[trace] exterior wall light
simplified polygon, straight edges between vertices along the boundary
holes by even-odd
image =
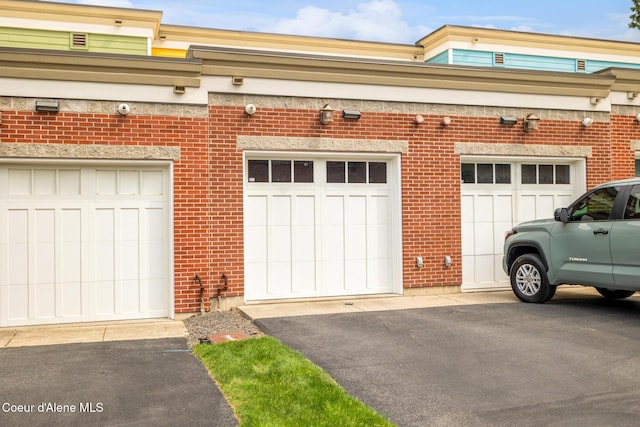
[[[508,116],[500,116],[500,124],[503,125],[507,125],[512,126],[516,124],[517,124],[518,119],[516,117]]]
[[[594,120],[588,117],[585,117],[582,121],[582,126],[587,127],[591,126],[593,124]]]
[[[413,121],[416,125],[419,125],[423,123],[424,121],[424,117],[421,115],[416,115]]]
[[[447,116],[446,116],[444,117],[443,117],[440,123],[442,127],[446,127],[450,125],[451,123],[451,118]]]
[[[59,104],[58,100],[36,100],[35,106],[35,110],[41,112],[58,112],[59,110]]]
[[[333,121],[333,118],[332,118],[334,110],[328,105],[330,104],[325,104],[320,110],[320,122],[322,125],[326,125]]]
[[[638,122],[640,122],[640,113],[635,116],[635,120]]]
[[[356,110],[343,110],[342,113],[342,118],[344,119],[348,119],[359,120],[361,117],[361,112]]]
[[[540,120],[539,116],[536,115],[532,113],[526,116],[524,120],[524,128],[525,132],[530,132],[538,129],[538,125]]]

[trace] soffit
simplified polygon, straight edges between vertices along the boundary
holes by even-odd
[[[293,80],[429,88],[519,93],[580,96],[607,97],[615,77],[604,75],[590,75],[554,72],[501,69],[485,67],[471,67],[384,60],[362,59],[295,54],[281,54],[260,51],[200,46],[192,46],[187,57],[203,60],[203,75],[254,77]]]
[[[67,52],[47,50],[7,48],[0,48],[0,77],[91,82],[120,83],[151,85],[158,85],[200,87],[200,80],[201,62],[197,60],[191,60],[128,55],[94,54],[82,52]]]

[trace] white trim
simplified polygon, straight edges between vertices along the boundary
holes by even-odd
[[[30,29],[65,32],[67,33],[74,32],[81,32],[101,34],[125,36],[149,38],[154,38],[154,30],[151,28],[133,27],[125,25],[119,26],[114,25],[92,24],[88,24],[83,22],[73,21],[37,20],[22,18],[0,17],[0,27],[7,27],[23,29]]]
[[[173,92],[173,86],[159,86],[135,84],[103,83],[71,81],[6,78],[0,78],[0,85],[3,97],[25,97],[94,100],[123,102],[127,101],[177,104],[208,105],[208,91],[204,88],[187,87],[186,94],[179,95]]]
[[[480,91],[425,88],[356,84],[297,81],[254,78],[246,78],[242,86],[233,86],[230,77],[202,76],[202,86],[207,92],[286,97],[298,97],[303,94],[307,97],[325,99],[329,98],[400,102],[405,103],[422,103],[479,106],[490,106],[533,109],[538,108],[547,110],[551,104],[556,110],[577,110],[610,112],[611,104],[608,97],[594,107],[587,96],[563,96]]]

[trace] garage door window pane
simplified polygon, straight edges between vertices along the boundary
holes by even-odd
[[[570,166],[568,165],[557,165],[555,166],[556,172],[556,184],[570,184]]]
[[[272,182],[291,182],[291,161],[287,160],[272,160],[271,164],[272,170]]]
[[[248,182],[268,182],[269,174],[269,164],[268,160],[248,160]]]
[[[537,169],[536,165],[522,165],[521,169],[522,175],[522,184],[536,184],[537,182]]]
[[[369,183],[387,183],[387,164],[384,162],[369,162]]]
[[[493,183],[493,164],[477,164],[477,179],[478,183]]]
[[[554,183],[553,172],[554,168],[553,165],[539,165],[539,171],[538,169],[539,177],[539,184],[552,184]]]
[[[299,183],[313,183],[313,161],[294,161],[294,182]]]
[[[366,183],[366,162],[348,162],[348,183]]]
[[[509,164],[495,164],[495,184],[511,184],[511,173]]]
[[[345,162],[331,161],[327,161],[326,166],[327,164],[327,183],[345,183],[346,174],[345,173]]]
[[[462,183],[475,183],[475,164],[471,163],[464,163],[462,164],[461,165],[461,175]]]

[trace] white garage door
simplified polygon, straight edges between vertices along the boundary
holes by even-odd
[[[122,166],[45,166],[0,164],[0,326],[160,317],[170,315],[169,190],[169,169],[165,166],[126,167]]]
[[[463,278],[462,290],[469,290],[510,287],[508,278],[502,269],[504,235],[513,225],[525,221],[553,217],[555,208],[566,206],[585,189],[580,173],[583,167],[580,161],[558,161],[524,160],[520,161],[463,159],[461,164],[462,180],[461,195]]]
[[[399,203],[397,199],[396,159],[380,158],[349,158],[323,159],[293,156],[275,158],[248,156],[246,164],[245,209],[245,298],[251,300],[368,294],[400,292],[399,255],[400,251],[398,247],[399,227],[394,228],[394,218],[399,218]]]

